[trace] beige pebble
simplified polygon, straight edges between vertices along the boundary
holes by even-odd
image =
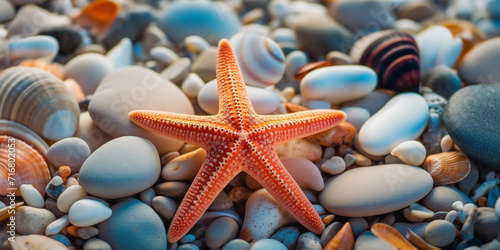
[[[93,238],[86,241],[83,247],[83,250],[112,250],[112,247],[105,241],[97,238]]]
[[[322,153],[322,149],[319,144],[315,144],[304,139],[298,139],[286,143],[277,147],[276,149],[277,153],[280,158],[289,158],[293,157],[298,158],[304,158],[313,162],[321,159]]]
[[[238,203],[246,200],[252,193],[253,192],[249,189],[245,187],[241,186],[237,187],[236,187],[231,190],[228,196],[234,203]]]
[[[74,185],[69,187],[58,197],[57,202],[57,206],[59,210],[65,213],[68,213],[71,206],[74,203],[88,194],[87,193],[80,185]]]
[[[181,84],[181,88],[183,91],[188,97],[195,98],[197,97],[200,90],[204,85],[204,81],[200,78],[200,76],[195,73],[189,73],[189,74],[184,80]]]
[[[24,235],[35,234],[44,234],[46,227],[51,223],[56,220],[55,215],[50,211],[46,209],[40,208],[36,208],[28,206],[22,206],[16,209],[15,220],[16,225],[15,229],[17,233]]]
[[[162,178],[166,180],[186,180],[193,179],[196,175],[202,164],[205,159],[206,153],[207,152],[203,149],[200,148],[196,150],[179,156],[175,158],[164,166],[161,173]]]
[[[370,166],[372,165],[372,161],[367,157],[363,155],[358,153],[354,153],[353,156],[355,157],[355,161],[354,163],[359,166]]]
[[[439,219],[431,222],[426,226],[424,236],[424,240],[428,242],[428,243],[437,247],[443,247],[447,246],[451,244],[455,238],[456,230],[455,226],[451,223],[445,220],[439,220]]]
[[[321,173],[316,165],[310,161],[302,158],[284,158],[280,160],[288,172],[295,181],[299,186],[305,188],[309,188],[316,191],[321,191],[324,187],[324,183],[322,178]]]
[[[408,165],[419,166],[424,162],[426,155],[426,150],[424,146],[420,142],[413,140],[409,140],[411,141],[406,141],[399,144],[396,147],[392,149],[391,154],[392,155],[396,156]]]
[[[452,138],[448,135],[445,135],[441,140],[440,145],[442,152],[446,152],[450,151],[453,146],[453,142]]]
[[[14,241],[9,241],[8,243],[11,248],[17,250],[43,250],[47,249],[54,250],[67,250],[68,248],[62,243],[58,241],[43,235],[31,234],[33,235],[21,236],[17,236]]]
[[[20,191],[22,195],[23,199],[26,203],[28,205],[33,207],[42,208],[44,207],[44,200],[41,194],[34,188],[32,184],[22,184],[20,187]]]
[[[178,206],[176,202],[171,198],[162,196],[157,196],[153,198],[152,202],[152,206],[155,211],[163,218],[167,220],[172,220],[176,211]]]
[[[65,185],[66,183],[65,189],[67,189],[71,186],[75,185],[79,185],[79,183],[77,179],[73,177],[69,177],[66,181]]]
[[[210,47],[210,45],[205,39],[200,36],[194,35],[190,35],[192,36],[189,36],[184,39],[184,43],[186,47],[186,49],[192,53],[199,54],[205,50],[206,49]]]
[[[342,173],[346,168],[346,165],[344,159],[338,156],[334,156],[332,157],[321,165],[321,170],[329,174],[334,175]]]
[[[416,203],[413,203],[407,208],[403,210],[403,213],[405,217],[408,221],[416,223],[417,222],[423,222],[424,220],[432,218],[434,216],[434,212],[428,209],[423,206]]]
[[[161,156],[161,160],[160,158],[161,164],[162,166],[166,165],[169,162],[175,158],[181,155],[180,154],[178,151],[173,151],[168,153],[167,153]]]
[[[158,195],[166,196],[168,197],[175,198],[179,198],[185,195],[189,187],[189,185],[184,182],[176,181],[170,181],[162,183],[161,183],[155,186],[155,190]]]
[[[86,240],[98,235],[99,234],[99,230],[95,227],[81,227],[77,229],[77,233],[80,238],[85,239],[87,239]]]

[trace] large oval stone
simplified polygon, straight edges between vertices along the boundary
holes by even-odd
[[[459,148],[471,159],[490,167],[500,169],[500,113],[498,110],[500,106],[500,85],[494,85],[480,84],[463,88],[458,91],[451,97],[445,110],[443,119],[446,128],[450,136]]]
[[[130,198],[116,204],[111,207],[112,212],[112,216],[98,225],[99,233],[99,238],[107,242],[114,249],[132,250],[139,249],[167,249],[167,240],[165,227],[161,219],[152,208],[137,199]]]
[[[319,195],[320,202],[324,208],[337,215],[353,217],[360,217],[378,215],[395,211],[403,208],[423,198],[431,189],[433,185],[432,177],[424,170],[420,168],[408,165],[400,164],[387,164],[353,169],[332,178],[326,182],[324,190]]]
[[[161,167],[158,153],[153,145],[145,139],[133,136],[125,136],[110,141],[99,148],[89,156],[82,166],[79,177],[80,185],[89,193],[98,197],[114,199],[124,197],[138,193],[152,186],[157,180],[160,174]]]
[[[458,72],[462,80],[463,81],[470,84],[479,83],[500,83],[500,72],[497,67],[500,63],[500,37],[493,38],[488,39],[475,46],[465,55],[458,68]]]

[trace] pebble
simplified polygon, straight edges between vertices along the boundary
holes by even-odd
[[[211,249],[216,249],[220,248],[227,242],[236,238],[238,231],[238,223],[233,219],[229,217],[220,217],[211,223],[208,228],[205,234],[205,239],[207,246]]]
[[[172,220],[176,211],[178,207],[178,205],[172,198],[161,196],[157,196],[152,199],[151,206],[160,216],[167,220]]]
[[[16,224],[15,231],[21,235],[38,234],[44,234],[46,227],[51,223],[57,219],[54,214],[48,210],[43,208],[38,208],[27,206],[20,206],[15,210],[16,214],[15,213]]]
[[[353,42],[353,35],[349,30],[326,15],[308,14],[295,15],[291,21],[291,28],[296,32],[298,47],[315,59],[319,60],[325,57],[328,52],[336,50],[343,52],[348,52]]]
[[[192,63],[191,59],[186,57],[182,57],[171,64],[166,68],[160,72],[161,77],[171,81],[175,84],[179,86],[181,83],[187,76]]]
[[[65,235],[59,234],[55,234],[57,235],[52,235],[48,237],[52,239],[53,239],[65,245],[66,246],[71,246],[72,243],[71,242]]]
[[[225,244],[222,248],[222,250],[249,250],[251,247],[251,245],[247,242],[241,239],[234,239]]]
[[[470,171],[469,173],[464,179],[457,183],[458,185],[457,184],[458,189],[464,193],[465,195],[469,195],[478,182],[479,178],[479,170],[477,165],[474,161],[470,161]]]
[[[164,65],[169,65],[179,59],[179,57],[176,52],[175,52],[169,48],[162,46],[154,46],[149,52],[149,54],[153,60],[155,60]]]
[[[86,227],[94,225],[99,223],[109,218],[112,212],[111,209],[104,204],[98,201],[89,199],[82,199],[77,201],[70,207],[68,215],[69,220],[71,224],[80,227]]]
[[[183,42],[186,37],[193,35],[197,35],[203,38],[212,45],[217,45],[220,39],[230,37],[238,32],[240,28],[240,23],[236,15],[230,9],[221,8],[217,3],[206,1],[182,1],[169,4],[168,6],[160,16],[159,20],[159,24],[167,36],[174,43],[179,44]]]
[[[14,7],[10,1],[1,1],[0,4],[0,23],[3,23],[10,20],[14,17],[16,13]]]
[[[498,138],[495,127],[500,121],[500,113],[496,112],[496,107],[500,106],[500,99],[497,98],[500,93],[500,85],[493,85],[479,84],[460,89],[450,99],[444,113],[443,121],[447,131],[455,144],[472,160],[493,168],[500,169],[499,161],[500,163],[500,138]]]
[[[378,215],[398,210],[407,206],[423,198],[431,189],[433,184],[431,176],[423,169],[408,165],[400,164],[387,164],[374,166],[363,168],[356,168],[345,172],[328,180],[323,191],[319,195],[321,205],[329,211],[337,215],[355,217]]]
[[[59,218],[65,215],[65,213],[61,211],[57,208],[57,202],[55,199],[51,198],[47,198],[46,200],[45,198],[45,208],[52,212],[57,218]]]
[[[94,122],[87,111],[80,114],[79,124],[76,132],[73,136],[83,140],[87,143],[90,148],[91,152],[95,151],[98,148],[104,144],[112,139],[109,135],[99,128]]]
[[[83,250],[110,250],[113,248],[105,241],[97,238],[93,238],[86,241],[83,247]]]
[[[356,250],[378,250],[382,249],[389,250],[397,250],[397,248],[395,247],[383,240],[374,235],[371,231],[366,231],[360,235],[356,240],[354,248]]]
[[[390,154],[396,156],[400,159],[406,164],[416,166],[420,166],[424,161],[426,157],[426,150],[423,144],[417,141],[411,140],[402,143],[393,148]]]
[[[474,235],[476,236],[485,242],[491,241],[495,239],[500,231],[500,219],[496,215],[495,208],[483,207],[478,207],[478,214],[476,223],[474,225]]]
[[[86,240],[98,235],[99,234],[99,230],[97,228],[93,227],[80,227],[79,229],[78,227],[77,234],[78,234],[80,238],[85,239],[87,239]]]
[[[327,173],[332,175],[336,175],[342,173],[346,168],[346,164],[343,158],[342,158],[338,156],[334,156],[332,157],[321,165],[321,170]]]
[[[87,195],[86,191],[82,186],[78,185],[72,185],[74,186],[67,187],[59,197],[57,200],[57,208],[61,211],[65,213],[69,212],[71,206],[77,201]]]
[[[149,188],[141,192],[139,196],[141,201],[145,203],[150,206],[151,206],[152,199],[156,196],[156,194],[153,188]]]
[[[359,34],[368,34],[380,30],[384,30],[393,28],[396,19],[393,12],[389,7],[389,5],[379,1],[370,0],[364,1],[356,1],[340,0],[332,3],[329,7],[329,13],[332,18],[351,30]]]
[[[417,139],[426,127],[429,115],[428,105],[422,96],[415,93],[407,92],[396,95],[375,114],[370,117],[363,125],[360,130],[358,135],[360,145],[364,151],[370,154],[380,156],[387,154],[395,147],[402,142]]]
[[[296,247],[300,232],[298,228],[293,226],[287,226],[279,229],[271,236],[271,240],[272,239],[276,240],[284,244],[287,248],[288,249],[295,249]]]
[[[8,246],[12,249],[20,249],[41,250],[45,249],[58,250],[64,250],[68,249],[64,244],[56,240],[50,238],[46,236],[35,234],[29,235],[16,236],[14,241],[9,242]]]
[[[260,239],[250,247],[250,250],[266,250],[270,249],[277,250],[287,250],[287,248],[285,245],[278,241],[273,239]]]
[[[65,215],[52,222],[45,228],[45,235],[48,236],[58,234],[64,227],[68,226],[70,222],[69,223],[68,217],[69,216]]]
[[[289,173],[299,186],[305,188],[309,188],[316,191],[321,191],[324,187],[323,179],[319,170],[314,163],[308,160],[300,158],[284,158],[280,160]]]
[[[112,211],[112,216],[97,226],[99,230],[99,238],[105,241],[114,249],[167,249],[167,243],[165,227],[161,219],[152,208],[138,200],[133,198],[129,198],[119,202],[111,207]],[[137,230],[139,228],[142,230]]]
[[[43,208],[44,206],[44,200],[42,196],[39,191],[35,189],[32,184],[22,184],[20,187],[20,191],[24,201],[27,205],[38,208]]]
[[[253,239],[258,240],[268,238],[279,228],[295,220],[288,212],[281,207],[266,189],[261,189],[254,192],[247,200],[245,208],[245,215],[240,236],[241,239],[248,241]]]
[[[269,114],[275,111],[278,107],[280,103],[280,98],[278,94],[272,91],[267,89],[249,86],[246,86],[247,92],[250,99],[252,105],[256,113],[263,115]],[[212,80],[204,85],[200,90],[198,94],[198,102],[201,108],[206,112],[213,115],[218,113],[219,104],[217,88],[217,84],[216,80]]]
[[[199,75],[204,82],[208,82],[214,80],[216,77],[216,64],[217,48],[212,46],[204,50],[194,60],[191,67],[191,71]]]
[[[469,84],[482,83],[496,83],[500,82],[500,74],[495,69],[494,65],[499,64],[500,49],[498,49],[500,42],[500,38],[492,38],[484,41],[475,46],[465,55],[458,68],[458,72],[462,81],[463,81]]]
[[[37,36],[21,38],[21,39],[10,40],[8,44],[9,58],[11,63],[22,61],[28,59],[39,59],[50,62],[55,58],[58,52],[59,48],[59,44],[56,39],[50,36],[38,35]]]
[[[191,98],[195,98],[197,97],[199,92],[204,85],[205,84],[203,80],[195,73],[189,73],[188,75],[181,84],[181,88],[187,96]]]
[[[461,80],[459,76],[454,72],[452,68],[446,65],[437,65],[430,70],[428,74],[424,77],[423,84],[433,89],[434,92],[442,96],[447,99],[448,99],[457,91],[461,88]]]
[[[157,185],[155,186],[155,190],[158,195],[167,196],[167,197],[176,198],[182,197],[187,191],[189,187],[189,185],[184,182],[178,181],[169,181]]]
[[[362,233],[370,228],[366,219],[361,217],[353,217],[348,220],[348,221],[351,225],[353,234],[354,234],[354,237],[358,237]]]
[[[348,65],[346,66],[333,66],[320,68],[313,71],[306,75],[300,82],[300,91],[305,100],[321,100],[326,101],[334,105],[349,101],[351,101],[365,96],[374,90],[377,84],[377,73],[368,67],[359,65]],[[335,81],[330,80],[335,78]]]
[[[184,40],[184,44],[186,47],[186,49],[192,53],[198,54],[210,47],[210,44],[203,38],[197,35],[193,35],[186,37]]]
[[[58,54],[63,55],[69,55],[75,52],[82,42],[82,38],[80,34],[76,31],[68,27],[56,27],[40,31],[39,35],[44,35],[54,37],[58,42],[60,44]]]
[[[336,221],[326,227],[325,231],[322,234],[320,240],[321,245],[324,247],[336,236],[343,226],[344,225],[340,222]]]
[[[184,143],[174,139],[151,132],[147,131],[132,123],[128,116],[130,111],[138,109],[149,110],[158,110],[186,114],[195,114],[192,106],[188,99],[178,87],[151,70],[138,66],[128,66],[112,71],[100,84],[89,105],[89,113],[94,123],[103,131],[113,137],[135,135],[146,139],[153,143],[160,154],[178,150]]]
[[[394,94],[384,90],[377,89],[365,96],[356,100],[344,103],[341,107],[344,109],[348,107],[359,107],[365,109],[372,115],[379,111],[394,95]]]
[[[94,93],[104,77],[113,71],[114,67],[113,63],[109,59],[104,56],[100,54],[94,53],[86,53],[75,57],[66,63],[63,69],[63,75],[64,79],[70,78],[75,80],[79,84],[83,91],[85,95],[95,94]]]
[[[362,126],[370,117],[370,113],[367,109],[360,107],[346,107],[341,109],[342,111],[346,113],[347,117],[345,121],[349,123],[355,127],[356,131],[359,131]]]
[[[210,205],[208,208],[208,210],[213,211],[221,211],[230,209],[233,207],[233,203],[232,201],[226,193],[226,192],[223,191],[219,193],[214,200]]]
[[[200,148],[198,149],[181,155],[175,158],[166,164],[162,169],[161,175],[164,180],[171,181],[188,180],[194,178],[198,172],[205,159],[206,153],[204,149]]]
[[[78,173],[84,161],[90,156],[91,152],[89,145],[82,139],[75,137],[69,137],[58,141],[50,146],[46,156],[49,161],[55,166],[69,166],[72,173]]]
[[[276,151],[280,159],[281,158],[303,158],[308,160],[314,162],[321,159],[322,153],[322,149],[320,145],[309,141],[305,139],[295,139],[297,140],[290,141],[281,145],[276,148]]]
[[[472,200],[464,194],[459,190],[453,187],[449,186],[436,186],[422,199],[421,204],[425,207],[435,212],[442,211],[449,211],[453,209],[452,204],[457,201],[461,201],[465,204],[468,203],[472,203]]]
[[[311,232],[307,232],[300,235],[297,242],[296,250],[321,250],[322,248],[320,241],[320,239],[318,236]]]
[[[424,237],[425,241],[434,246],[439,247],[444,247],[450,245],[454,241],[456,228],[453,224],[445,220],[433,220],[427,225],[425,229],[425,233]]]
[[[177,250],[198,250],[200,249],[197,245],[188,243],[189,244],[184,244],[178,247]]]
[[[155,147],[148,140],[134,136],[125,136],[114,139],[102,146],[90,155],[81,168],[79,178],[80,185],[89,193],[98,197],[115,199],[124,197],[138,193],[152,186],[157,180],[160,175],[160,160]]]

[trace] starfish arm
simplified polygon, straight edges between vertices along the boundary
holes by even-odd
[[[222,190],[242,169],[244,166],[238,163],[241,162],[240,147],[239,142],[234,142],[229,145],[220,147],[217,149],[209,151],[206,158],[183,200],[180,205],[170,225],[167,237],[169,242],[173,242],[177,241],[185,235],[195,224],[208,208],[213,201]],[[227,150],[232,148],[232,152]]]
[[[316,211],[303,192],[282,164],[277,156],[273,147],[263,147],[261,144],[249,142],[252,146],[251,157],[249,157],[247,167],[244,171],[248,173],[260,183],[279,203],[286,210],[301,224],[311,231],[317,234],[321,234],[325,228],[321,219]]]
[[[244,129],[248,127],[249,121],[243,114],[255,114],[255,113],[249,99],[244,81],[235,55],[229,43],[226,39],[222,39],[219,44],[219,48],[217,58],[217,64],[216,73],[219,98],[219,115],[227,122],[237,129]]]
[[[136,124],[153,132],[168,136],[194,145],[197,145],[206,149],[215,141],[229,138],[233,131],[229,126],[220,123],[218,119],[214,116],[197,116],[165,112],[153,111],[136,110],[129,113],[129,119]]]
[[[337,110],[309,110],[281,115],[259,116],[258,119],[259,120],[258,124],[250,128],[251,132],[257,139],[264,140],[268,138],[273,138],[274,145],[279,145],[286,142],[318,133],[334,127],[344,120],[345,120],[346,116],[344,112]]]

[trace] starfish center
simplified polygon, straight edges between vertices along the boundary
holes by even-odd
[[[244,140],[248,139],[248,133],[246,131],[242,131],[238,133],[239,137],[240,140]]]

